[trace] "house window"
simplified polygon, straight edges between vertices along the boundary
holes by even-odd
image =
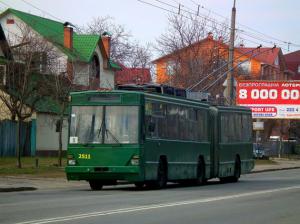
[[[175,61],[168,61],[167,64],[166,68],[167,72],[167,75],[171,76],[176,74],[176,73],[178,69],[178,63],[177,65]]]
[[[0,65],[0,86],[5,85],[6,85],[6,65]]]
[[[298,73],[300,73],[300,65],[298,65]]]
[[[100,65],[98,57],[95,55],[94,55],[92,63],[92,77],[99,78],[100,76]]]
[[[199,58],[194,58],[187,61],[187,62],[190,70],[192,71],[201,69],[201,68],[203,65],[203,61]]]
[[[278,56],[277,56],[274,62],[274,65],[277,66],[279,65],[279,60]]]
[[[249,75],[251,71],[251,64],[250,60],[246,60],[248,61],[239,61],[238,64],[238,71],[239,75]]]
[[[6,22],[6,24],[14,24],[15,23],[14,19],[7,19]]]
[[[32,53],[31,66],[32,70],[36,72],[42,73],[46,73],[47,69],[47,53],[45,52],[34,52]]]

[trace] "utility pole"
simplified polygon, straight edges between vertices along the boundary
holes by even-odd
[[[234,66],[233,62],[234,58],[234,48],[235,30],[235,26],[236,12],[235,3],[236,5],[236,0],[234,0],[234,4],[232,9],[231,22],[231,28],[230,37],[229,50],[228,61],[229,61],[228,65],[227,84],[227,96],[229,105],[233,105],[235,104],[234,89]]]

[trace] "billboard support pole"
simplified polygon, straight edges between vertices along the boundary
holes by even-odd
[[[235,4],[236,6],[236,0],[234,0],[234,4],[232,8],[231,21],[231,28],[229,46],[229,51],[228,58],[229,62],[228,65],[227,84],[227,94],[229,105],[233,105],[235,104],[234,95],[234,67],[233,63],[234,55],[234,49],[235,31],[235,27],[236,13],[236,9]]]
[[[260,142],[261,141],[260,138],[260,130],[256,130],[256,143]],[[260,119],[256,119],[256,122],[260,122],[262,120]]]

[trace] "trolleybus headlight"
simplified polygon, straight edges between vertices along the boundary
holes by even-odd
[[[73,155],[69,154],[67,156],[68,161],[68,165],[76,165],[76,160],[75,160]]]
[[[76,165],[76,160],[72,159],[70,160],[68,160],[68,165]]]
[[[140,156],[136,155],[132,157],[131,161],[131,165],[139,165],[139,157]]]

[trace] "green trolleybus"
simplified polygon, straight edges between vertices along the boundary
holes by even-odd
[[[208,179],[218,177],[222,181],[237,182],[241,174],[248,173],[255,166],[252,157],[252,121],[250,108],[238,107],[212,106],[204,102],[169,96],[150,93],[118,90],[120,91],[88,91],[71,93],[71,107],[69,127],[69,140],[67,153],[68,163],[66,169],[67,180],[87,180],[92,190],[100,190],[102,186],[114,184],[121,180],[129,181],[139,187],[146,185],[158,188],[164,188],[168,182],[194,182],[198,184],[204,184]]]

